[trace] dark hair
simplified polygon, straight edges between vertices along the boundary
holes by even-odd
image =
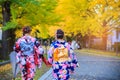
[[[58,39],[63,39],[64,35],[64,32],[60,29],[58,29],[56,33],[57,40]]]
[[[29,26],[25,26],[23,29],[23,35],[27,34],[25,33],[30,33],[31,32],[31,28]]]

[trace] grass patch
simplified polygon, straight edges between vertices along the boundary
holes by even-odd
[[[0,66],[0,80],[12,80],[12,69],[11,64],[5,64],[7,65]]]
[[[0,62],[4,62],[8,60],[0,60]]]
[[[44,64],[41,65],[43,66],[39,69],[37,69],[36,74],[34,79],[37,80],[46,72],[51,68],[49,67],[48,67]]]
[[[13,76],[11,64],[5,64],[7,65],[0,66],[0,80],[12,80]],[[49,70],[50,67],[48,67],[43,63],[41,68],[39,69],[37,69],[34,79],[34,80],[38,80],[45,72]],[[16,76],[18,77],[14,80],[23,80],[21,79],[21,75],[20,73]]]
[[[10,63],[5,65],[0,66],[0,80],[12,80],[13,76],[12,69],[12,67]],[[50,69],[50,67],[48,67],[43,63],[42,62],[42,67],[38,69],[38,67],[35,74],[34,80],[38,80],[42,75]],[[18,77],[14,80],[23,80],[21,79],[21,75],[20,73],[16,76]],[[47,55],[45,52],[44,56],[47,60]],[[0,62],[4,62],[4,60],[0,60]],[[45,46],[43,46],[44,50],[46,49]],[[49,45],[47,48],[48,51],[49,47]]]
[[[105,51],[93,49],[80,49],[82,50],[77,50],[77,51],[90,53],[93,54],[97,54],[105,56],[103,55],[107,56],[111,56],[118,57],[120,58],[120,51],[117,56],[115,52]]]

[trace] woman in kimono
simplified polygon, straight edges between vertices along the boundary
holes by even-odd
[[[48,60],[50,64],[51,62],[53,71],[53,76],[55,80],[69,80],[70,77],[70,73],[74,71],[74,68],[78,66],[78,63],[75,55],[73,51],[70,47],[69,43],[68,43],[63,39],[64,35],[64,32],[60,29],[58,29],[56,33],[56,41],[55,41],[52,43],[50,48],[48,52]]]
[[[35,40],[37,39],[31,36],[30,35],[31,30],[30,27],[26,26],[28,27],[24,27],[23,30],[23,36],[17,40],[15,44],[14,49],[17,53],[16,57],[17,59],[17,64],[19,64],[22,78],[22,80],[33,80],[34,76],[35,76],[36,66],[36,65],[40,68],[42,60],[46,63],[46,61],[43,55],[43,50],[41,49],[39,41]]]

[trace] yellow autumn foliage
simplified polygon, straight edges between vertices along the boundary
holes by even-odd
[[[12,69],[11,64],[7,64],[3,66],[0,66],[0,73],[3,73],[11,69],[11,67]]]
[[[34,37],[41,38],[48,38],[48,32],[46,31],[48,31],[46,27],[47,26],[37,25],[36,26],[32,26],[31,28],[32,30],[30,35]],[[15,32],[16,38],[18,38],[22,36],[23,36],[22,29],[21,27],[21,29],[17,29]],[[23,27],[24,27],[24,26],[23,25]]]
[[[59,22],[58,25],[54,25],[52,26],[48,25],[44,25],[44,26],[41,24],[35,25],[37,26],[32,26],[32,31],[31,35],[36,36],[36,34],[38,38],[48,38],[50,36],[54,36],[55,32],[57,29],[61,29],[64,30],[66,36],[67,35],[71,35],[71,33],[74,33],[75,35],[79,33],[81,33],[83,36],[90,33],[92,35],[99,36],[99,37],[103,35],[103,31],[104,32],[112,28],[113,26],[114,28],[113,24],[116,25],[115,23],[112,23],[112,26],[110,25],[111,23],[111,21],[118,20],[118,18],[120,15],[120,7],[119,9],[120,1],[118,0],[58,0],[58,4],[55,10],[55,13],[62,16],[62,20],[64,21]],[[27,17],[22,17],[24,18],[18,19],[18,22],[22,25],[27,23],[28,26],[29,24],[26,18]],[[16,33],[17,37],[20,36],[21,32],[18,30]],[[105,29],[104,26],[103,27],[104,22],[106,22]],[[40,33],[37,33],[36,32],[37,29]],[[21,23],[22,19],[24,22]]]

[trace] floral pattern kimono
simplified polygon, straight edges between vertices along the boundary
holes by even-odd
[[[33,80],[35,74],[36,68],[36,64],[40,69],[41,63],[42,62],[41,55],[43,54],[43,50],[40,45],[39,47],[39,43],[36,42],[36,39],[30,36],[24,36],[20,38],[19,38],[16,43],[14,47],[14,49],[17,53],[16,58],[17,58],[17,62],[20,66],[21,76],[22,74],[22,80]],[[28,44],[30,45],[27,45]]]
[[[49,63],[53,64],[52,65],[53,71],[53,76],[55,80],[69,80],[70,76],[70,73],[73,72],[75,67],[77,67],[78,64],[76,56],[73,51],[70,47],[70,46],[67,42],[63,41],[65,42],[56,41],[52,43],[50,48],[48,52],[48,59]],[[52,49],[59,47],[59,45],[62,45],[68,49],[69,55],[69,57],[72,59],[69,61],[65,61],[61,62],[57,61],[54,60],[53,57],[54,50]]]

